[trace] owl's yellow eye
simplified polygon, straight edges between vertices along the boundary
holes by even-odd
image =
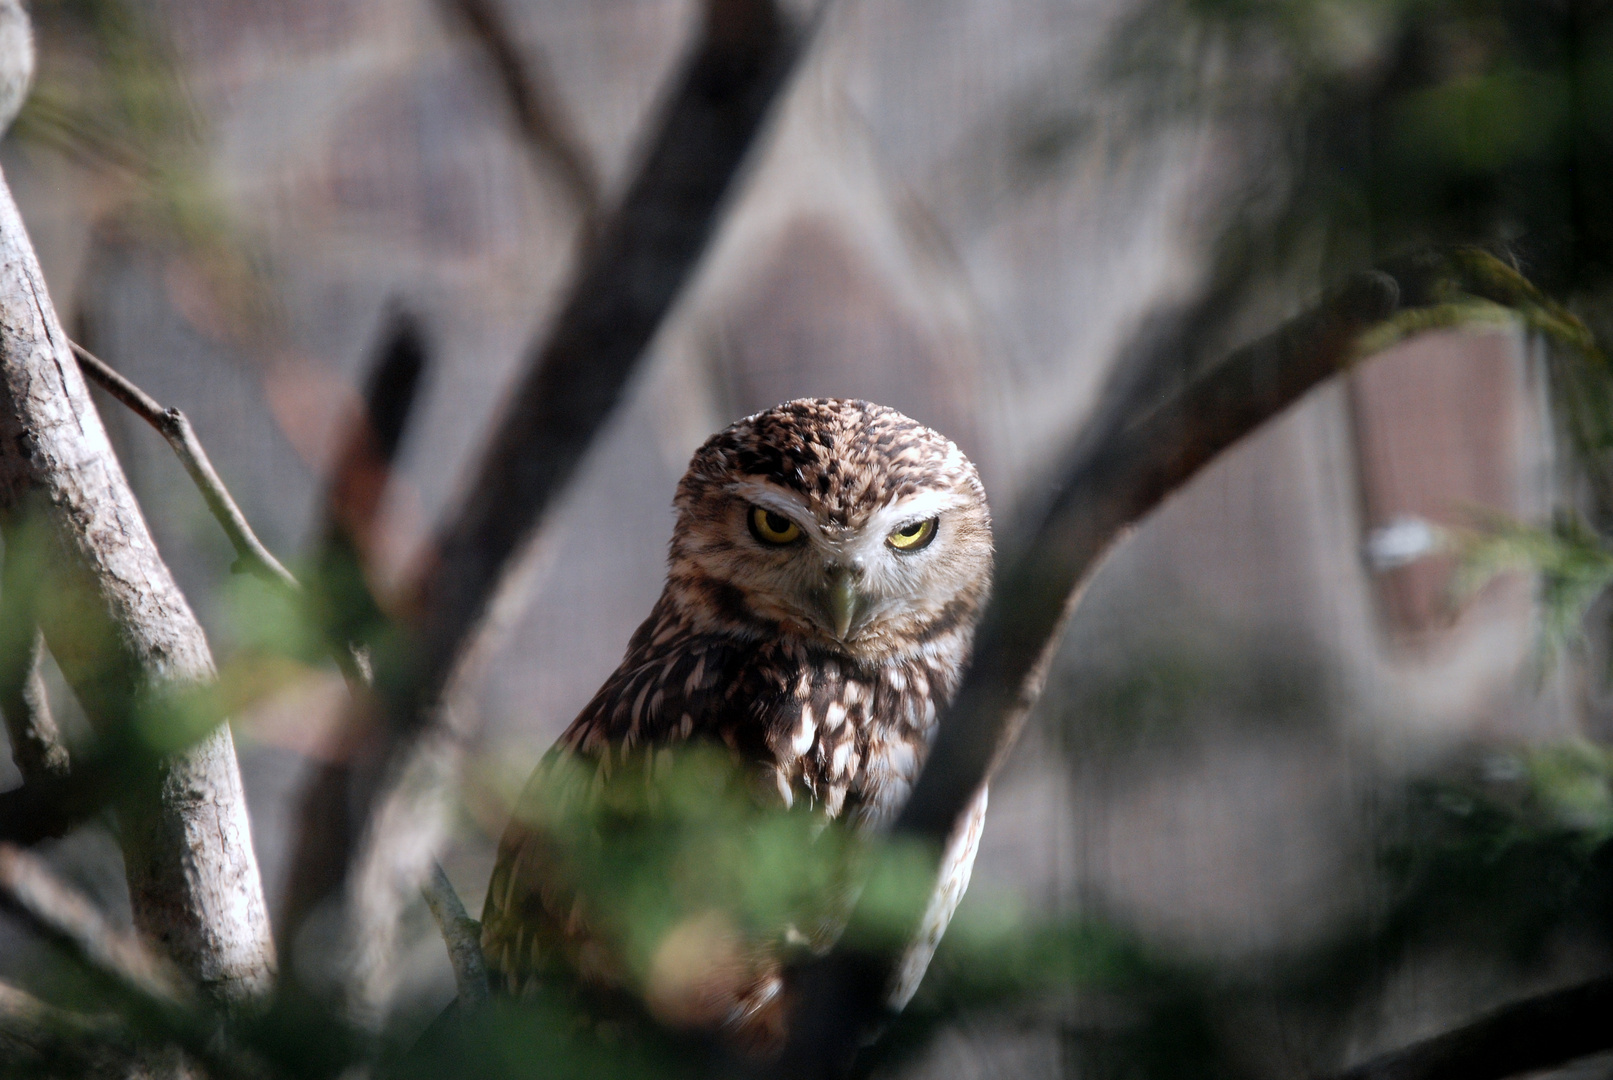
[[[933,540],[937,530],[938,518],[931,518],[926,520],[912,523],[889,534],[886,542],[893,548],[902,552],[914,552],[926,546]]]
[[[748,517],[749,526],[753,535],[764,544],[779,546],[792,543],[801,536],[801,529],[797,524],[785,516],[761,507],[752,507]]]

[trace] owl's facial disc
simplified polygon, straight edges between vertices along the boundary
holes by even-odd
[[[862,400],[797,399],[745,418],[714,435],[695,453],[674,500],[680,516],[669,554],[668,592],[691,630],[767,642],[781,636],[873,664],[958,649],[971,632],[991,587],[992,549],[990,512],[976,469],[951,441],[894,410]]]
[[[758,611],[811,637],[821,638],[854,652],[894,621],[922,621],[927,609],[949,597],[958,553],[949,542],[949,518],[970,516],[963,509],[964,494],[948,490],[922,491],[893,502],[848,525],[825,519],[798,493],[753,479],[733,484],[731,494],[750,544],[744,545],[747,592]]]

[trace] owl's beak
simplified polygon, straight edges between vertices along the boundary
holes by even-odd
[[[820,594],[820,607],[837,640],[845,641],[857,615],[862,599],[854,575],[849,571],[842,569],[831,570],[828,587]]]

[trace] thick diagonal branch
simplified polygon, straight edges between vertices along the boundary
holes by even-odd
[[[516,388],[460,507],[439,532],[408,608],[417,618],[405,647],[376,658],[376,686],[389,728],[364,790],[332,793],[319,814],[343,814],[356,805],[369,828],[363,865],[348,871],[354,881],[388,882],[395,899],[412,896],[426,867],[432,799],[422,794],[454,771],[451,762],[425,760],[452,756],[459,737],[442,706],[446,690],[504,578],[505,571],[577,468],[597,432],[618,404],[637,362],[706,248],[724,201],[801,46],[803,36],[770,0],[709,0],[703,34],[652,130],[642,165],[617,207],[602,222],[547,338],[534,348],[528,373]],[[305,905],[332,893],[342,882],[327,875],[300,890]],[[299,872],[320,860],[331,869],[351,862],[304,850],[297,858]],[[361,921],[384,938],[394,919],[379,909]],[[359,948],[382,957],[389,951],[383,940]],[[381,792],[401,792],[388,807],[379,806]],[[291,911],[292,924],[305,912]]]
[[[1501,1007],[1471,1023],[1438,1036],[1374,1058],[1335,1075],[1331,1080],[1493,1080],[1550,1069],[1581,1057],[1613,1049],[1613,978],[1603,978]]]
[[[963,812],[1011,746],[1038,695],[1064,625],[1080,596],[1080,589],[1116,540],[1229,446],[1268,421],[1355,357],[1358,338],[1394,312],[1400,293],[1396,280],[1378,272],[1358,276],[1319,307],[1231,356],[1172,398],[1137,416],[1137,394],[1116,395],[1129,408],[1100,420],[1099,428],[1077,443],[1061,472],[1058,491],[1040,518],[1003,562],[995,593],[978,633],[974,658],[896,828],[897,833],[925,841],[938,853]],[[846,944],[802,974],[803,991],[784,1065],[786,1076],[837,1076],[872,1021],[880,1015],[896,956]],[[888,930],[865,935],[856,929],[859,912],[843,941],[891,940]]]
[[[176,691],[211,679],[214,669],[205,636],[157,551],[62,331],[17,208],[0,179],[0,502],[10,542],[22,535],[43,569],[52,602],[36,608],[50,650],[91,721],[115,746],[139,729],[138,711],[152,709]],[[136,925],[200,985],[228,1001],[253,997],[268,987],[274,966],[267,916],[229,727],[222,725],[190,748],[161,757],[133,781],[119,803],[120,832]]]

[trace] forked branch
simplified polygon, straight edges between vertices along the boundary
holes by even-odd
[[[133,383],[76,342],[68,342],[81,368],[88,377],[158,431],[170,444],[236,551],[239,570],[250,572],[293,593],[301,592],[298,582],[260,541],[218,475],[185,414],[177,408],[165,408]]]

